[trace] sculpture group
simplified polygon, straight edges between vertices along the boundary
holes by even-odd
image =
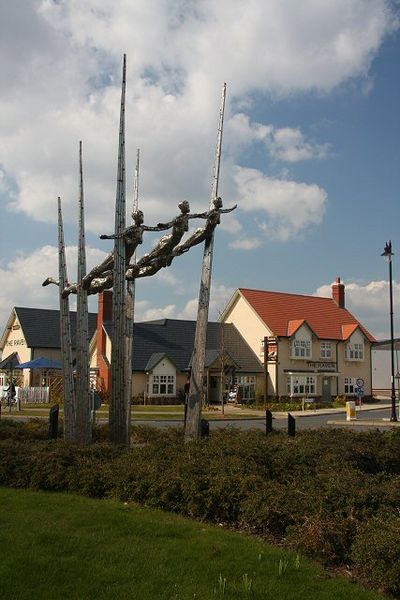
[[[190,214],[190,206],[188,201],[184,201],[178,204],[181,213],[171,221],[167,223],[158,223],[154,228],[143,224],[144,216],[142,210],[137,210],[132,213],[132,217],[134,224],[127,228],[120,234],[100,235],[100,239],[123,239],[125,248],[125,279],[130,280],[151,276],[158,272],[162,268],[170,266],[174,258],[188,252],[190,248],[201,243],[212,236],[216,227],[220,222],[220,215],[234,211],[237,205],[227,209],[223,209],[222,199],[219,197],[213,200],[213,208],[206,212]],[[88,296],[113,287],[114,252],[110,252],[100,265],[93,268],[82,280],[82,288],[87,291]],[[162,237],[153,249],[132,265],[131,260],[135,253],[138,245],[143,244],[143,233],[147,231],[151,232],[172,229],[171,233]],[[182,243],[180,243],[184,235],[189,229],[189,219],[206,219],[206,224],[198,229]],[[72,283],[66,285],[62,291],[62,297],[66,298],[69,294],[78,292],[79,283]],[[46,286],[50,284],[59,285],[59,281],[52,277],[48,277],[41,285]]]
[[[203,264],[194,348],[185,435],[186,441],[195,439],[200,436],[201,392],[204,369],[205,346],[211,281],[211,271],[214,234],[223,214],[232,212],[237,206],[225,209],[218,193],[218,186],[226,86],[223,86],[211,198],[209,210],[199,213],[191,213],[189,202],[185,200],[178,204],[180,213],[170,221],[152,226],[145,225],[143,212],[138,209],[138,156],[135,177],[135,194],[132,216],[132,225],[125,227],[125,113],[126,57],[124,57],[121,102],[116,203],[115,210],[115,233],[108,235],[103,234],[99,238],[114,240],[114,248],[101,263],[86,274],[83,187],[82,148],[80,143],[80,169],[78,279],[76,283],[69,283],[66,271],[65,250],[60,198],[58,204],[59,259],[59,278],[49,277],[41,285],[56,284],[59,288],[61,340],[64,382],[64,428],[66,440],[73,442],[89,443],[91,438],[89,379],[89,362],[87,321],[88,317],[87,295],[94,294],[113,288],[113,330],[111,368],[111,386],[109,420],[111,441],[129,445],[130,435],[130,411],[132,370],[131,357],[133,334],[134,306],[134,287],[137,279],[152,276],[161,269],[169,267],[174,259],[188,252],[191,248],[204,242]],[[74,378],[71,345],[71,330],[68,299],[71,292],[77,296],[76,373]],[[156,232],[169,231],[159,239],[154,248],[136,261],[136,249],[142,244],[145,232]],[[204,224],[185,239],[185,235],[189,230],[189,222],[195,219],[205,220]]]

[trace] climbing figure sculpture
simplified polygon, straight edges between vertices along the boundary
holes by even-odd
[[[129,268],[126,274],[126,279],[131,280],[140,277],[152,275],[163,267],[171,264],[173,257],[172,251],[181,240],[189,228],[189,219],[198,218],[205,218],[204,213],[198,214],[190,214],[190,206],[188,201],[183,201],[178,204],[181,213],[171,221],[166,223],[158,223],[158,227],[162,230],[173,228],[171,233],[162,237],[154,248]]]
[[[123,238],[125,243],[125,248],[126,268],[130,267],[130,261],[136,250],[137,246],[143,243],[143,235],[144,231],[161,231],[167,228],[159,225],[155,227],[147,226],[143,224],[144,218],[142,210],[137,210],[132,213],[134,224],[130,226],[121,233],[112,235],[101,235],[99,239],[110,239]],[[93,268],[82,280],[82,285],[84,289],[89,289],[92,280],[99,277],[107,277],[113,269],[114,261],[114,254],[112,251],[101,264]]]
[[[207,219],[204,227],[196,229],[196,231],[184,242],[175,247],[173,253],[173,257],[181,255],[186,252],[192,247],[202,242],[211,236],[216,227],[220,222],[220,215],[223,213],[229,213],[236,209],[238,205],[234,205],[232,208],[226,209],[221,208],[223,207],[222,198],[218,197],[213,200],[214,208],[197,216],[203,218]]]

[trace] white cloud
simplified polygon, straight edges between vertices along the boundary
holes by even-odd
[[[243,211],[258,211],[267,215],[267,220],[261,222],[260,227],[269,238],[285,241],[303,232],[312,226],[318,225],[322,220],[324,214],[327,197],[325,190],[318,186],[267,177],[257,170],[251,169],[237,168],[235,177],[238,193],[238,201]]]
[[[345,302],[346,306],[354,315],[373,335],[379,339],[387,339],[390,335],[389,310],[389,285],[387,281],[381,280],[366,283],[354,282],[345,282]],[[400,283],[394,282],[393,287],[394,313],[395,317],[400,314]],[[332,284],[325,284],[316,289],[315,296],[331,297],[332,293]],[[395,335],[398,335],[400,330],[395,325]]]
[[[209,320],[217,320],[220,314],[224,308],[227,302],[234,292],[234,288],[227,287],[222,284],[217,283],[212,285],[210,299]],[[177,318],[182,319],[193,320],[197,320],[198,300],[198,296],[188,301],[182,311],[178,314]]]
[[[234,241],[234,242],[229,243],[229,247],[234,249],[241,250],[251,250],[259,248],[262,244],[262,240],[255,238],[239,238],[239,239]]]
[[[273,159],[287,162],[296,162],[306,160],[327,158],[329,148],[328,144],[318,144],[308,140],[299,128],[276,128],[272,125],[266,125],[251,121],[248,115],[241,113],[237,113],[229,120],[228,137],[228,147],[231,152],[236,154],[246,147],[256,142],[260,142],[264,143],[270,155]]]
[[[121,53],[128,53],[127,130],[128,174],[132,175],[136,146],[142,149],[141,194],[147,218],[151,222],[171,214],[180,198],[189,198],[196,207],[205,206],[209,195],[221,81],[228,81],[228,98],[236,97],[237,105],[245,106],[253,90],[283,94],[316,89],[326,92],[354,77],[367,78],[369,66],[384,39],[397,24],[385,0],[309,0],[306,4],[285,0],[220,1],[202,0],[195,3],[178,0],[122,0],[117,3],[95,0],[60,2],[35,0],[22,3],[8,3],[3,7],[0,28],[0,71],[3,85],[0,103],[0,153],[5,173],[16,182],[19,192],[16,199],[10,198],[13,208],[39,220],[55,220],[54,201],[58,194],[64,198],[65,221],[74,221],[77,190],[77,145],[79,138],[84,140],[88,230],[101,232],[113,218]],[[278,158],[291,161],[323,155],[325,147],[315,145],[294,130],[284,128],[273,132],[273,150]],[[269,125],[252,125],[252,140],[268,135]],[[245,127],[238,134],[246,136]]]
[[[45,307],[50,308],[58,308],[58,289],[54,286],[42,287],[42,283],[49,275],[58,279],[58,249],[53,246],[45,246],[38,249],[28,256],[22,254],[18,255],[7,265],[0,264],[0,278],[2,283],[0,287],[0,324],[5,324],[13,306]],[[71,281],[76,281],[77,263],[77,252],[76,247],[66,247],[68,274]],[[87,268],[91,268],[105,257],[105,253],[97,249],[87,247]],[[75,305],[72,297],[71,302],[71,309]]]
[[[318,159],[326,158],[328,151],[328,144],[320,145],[309,142],[298,128],[295,129],[286,127],[286,128],[277,129],[273,132],[271,141],[268,144],[272,156],[277,159],[289,162],[296,162],[301,160]]]

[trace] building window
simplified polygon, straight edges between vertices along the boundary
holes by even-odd
[[[331,359],[332,357],[332,347],[331,342],[321,342],[320,347],[320,357],[326,359]]]
[[[363,361],[364,359],[364,344],[362,343],[348,343],[346,349],[346,356],[347,360],[358,361]]]
[[[162,396],[168,395],[172,396],[175,395],[175,377],[172,375],[153,375],[152,390],[152,395],[164,395]]]
[[[357,386],[356,383],[356,378],[345,378],[344,383],[344,393],[348,395],[355,395]]]
[[[301,395],[316,395],[316,376],[289,376],[287,382],[287,391],[290,396]]]
[[[238,376],[234,378],[234,384],[240,386],[240,392],[242,400],[251,401],[255,401],[256,397],[256,376]]]
[[[294,339],[292,343],[291,350],[291,357],[297,359],[307,358],[311,358],[311,340],[302,340]]]

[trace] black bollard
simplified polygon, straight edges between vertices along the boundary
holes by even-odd
[[[273,431],[272,422],[272,413],[270,410],[266,410],[265,412],[266,422],[266,435],[272,432]]]
[[[59,405],[53,405],[50,410],[49,413],[49,438],[52,439],[56,439],[58,435],[58,427],[59,409]]]
[[[288,414],[288,434],[290,437],[294,437],[296,433],[296,421],[294,417],[289,413]]]
[[[204,419],[201,419],[200,426],[200,431],[201,437],[208,437],[209,435],[210,429],[208,420]]]

